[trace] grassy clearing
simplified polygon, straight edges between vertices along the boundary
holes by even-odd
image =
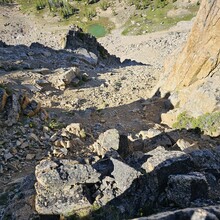
[[[23,13],[33,13],[37,18],[42,18],[45,14],[49,21],[53,23],[53,17],[57,17],[59,21],[59,25],[63,26],[67,26],[75,24],[82,28],[86,32],[88,32],[91,25],[98,25],[103,26],[105,30],[105,34],[109,33],[114,27],[114,23],[110,22],[109,18],[98,16],[97,9],[105,10],[110,7],[110,3],[105,0],[102,0],[96,3],[92,4],[87,4],[87,0],[75,1],[69,1],[68,5],[61,7],[63,8],[57,7],[59,8],[52,7],[48,4],[48,0],[34,0],[30,1],[24,0],[17,0],[20,5],[21,5],[21,9]],[[58,0],[61,2],[66,2],[63,0]]]
[[[199,5],[191,6],[188,9],[190,13],[186,15],[174,17],[167,17],[167,13],[172,9],[176,9],[175,8],[174,4],[170,3],[161,8],[151,9],[150,7],[144,10],[140,10],[135,13],[124,26],[124,30],[121,34],[128,35],[140,35],[145,33],[149,33],[159,31],[165,30],[175,25],[180,21],[184,21],[191,20],[196,14],[199,8]]]
[[[111,7],[113,16],[117,15],[117,9],[114,1],[101,0],[97,2],[92,4],[88,4],[88,0],[27,0],[16,0],[21,6],[21,10],[25,13],[34,13],[38,17],[46,17],[50,23],[53,21],[53,17],[59,18],[54,20],[59,20],[59,24],[64,26],[67,25],[71,25],[75,24],[82,28],[85,31],[89,31],[91,25],[100,25],[104,27],[107,35],[114,27],[114,25],[108,18],[100,17],[99,14],[100,10],[104,11]],[[135,14],[125,23],[124,28],[123,35],[137,35],[164,30],[170,28],[178,22],[184,20],[191,20],[196,14],[198,10],[199,6],[197,5],[188,7],[189,14],[181,16],[171,17],[173,18],[167,17],[167,12],[175,8],[174,0],[139,0],[141,1],[133,0],[123,0],[129,5],[135,5],[136,9]],[[1,1],[11,1],[9,0],[0,0]]]
[[[0,0],[0,4],[8,4],[13,3],[13,0]]]

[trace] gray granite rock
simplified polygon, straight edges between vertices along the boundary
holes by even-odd
[[[208,184],[206,178],[203,174],[196,172],[192,172],[192,173],[181,175],[173,175],[169,176],[169,177],[166,190],[168,199],[173,202],[177,205],[183,208],[188,207],[192,201],[196,200],[197,199],[206,199],[208,196]]]

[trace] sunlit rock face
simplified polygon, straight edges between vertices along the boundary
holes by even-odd
[[[220,83],[220,4],[220,0],[208,0],[210,1],[203,0],[188,39],[185,45],[179,53],[173,54],[173,57],[169,57],[165,65],[165,72],[161,77],[158,87],[162,95],[164,95],[169,92],[171,93],[170,99],[175,108],[172,112],[168,112],[169,116],[167,121],[164,116],[163,118],[164,122],[170,125],[175,121],[176,117],[180,112],[187,111],[191,115],[195,117],[202,115],[208,112],[212,112],[219,111],[220,107],[220,89],[219,91]],[[172,118],[170,113],[174,113]]]

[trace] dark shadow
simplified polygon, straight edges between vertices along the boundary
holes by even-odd
[[[0,72],[7,74],[7,72],[17,70],[28,70],[32,71],[38,69],[47,68],[52,71],[56,69],[62,68],[66,68],[76,66],[83,70],[89,70],[104,73],[106,68],[109,70],[134,65],[144,65],[149,66],[149,65],[130,60],[127,60],[121,63],[119,58],[109,54],[103,47],[97,47],[95,51],[96,53],[94,58],[88,53],[91,51],[77,51],[80,49],[65,49],[55,50],[49,47],[47,47],[39,43],[32,43],[29,47],[25,45],[8,45],[1,41],[0,42],[1,63]],[[99,52],[103,50],[105,52]]]
[[[0,2],[0,8],[2,6],[10,8],[13,8],[17,6],[19,4],[17,4],[12,1],[10,2],[11,1],[7,2]],[[3,16],[5,16],[4,14]]]

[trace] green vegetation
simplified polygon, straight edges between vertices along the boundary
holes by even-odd
[[[38,0],[36,3],[36,8],[37,10],[41,10],[45,8],[46,6],[46,1],[44,0]]]
[[[92,9],[87,9],[86,7],[85,12],[84,14],[87,19],[91,20],[95,17],[96,17],[97,14],[96,11]]]
[[[100,5],[101,9],[105,11],[106,9],[107,11],[108,7],[110,7],[110,3],[106,1],[104,1],[100,3]]]
[[[128,4],[133,5],[135,5],[136,9],[143,9],[141,10],[148,8],[148,7],[155,8],[162,8],[169,4],[170,2],[174,2],[175,0],[174,1],[164,0],[128,0]]]
[[[76,11],[76,10],[68,1],[62,0],[37,0],[36,3],[36,9],[39,10],[43,10],[47,5],[51,13],[52,12],[56,12],[58,11],[63,18],[67,18],[74,14]]]
[[[0,4],[8,4],[13,3],[13,0],[0,0]]]
[[[48,127],[52,130],[58,130],[64,127],[65,125],[62,123],[56,121],[58,120],[55,119],[54,119],[50,120],[50,122],[48,123]]]
[[[182,129],[184,128],[189,129],[193,129],[198,128],[202,131],[208,133],[213,133],[217,131],[220,127],[220,112],[207,113],[196,118],[192,117],[187,114],[187,112],[183,112],[177,116],[177,122],[173,124],[173,128]]]
[[[135,13],[124,26],[124,30],[121,34],[128,35],[128,34],[135,35],[140,35],[144,33],[149,33],[164,30],[169,28],[173,26],[179,22],[180,21],[187,20],[191,20],[196,14],[199,8],[199,6],[197,5],[193,5],[188,8],[189,14],[187,14],[180,16],[168,17],[167,14],[171,9],[175,9],[175,7],[173,3],[169,3],[166,1],[159,0],[155,0],[153,1],[148,1],[151,3],[146,6],[146,9],[138,10]]]
[[[51,23],[52,21],[49,16],[54,17],[58,17],[60,25],[71,25],[75,24],[82,28],[85,32],[88,31],[97,37],[101,37],[110,32],[114,28],[114,24],[108,18],[99,16],[100,9],[104,11],[111,7],[112,12],[112,16],[116,16],[118,12],[115,1],[99,0],[91,4],[89,0],[33,0],[29,1],[25,0],[16,0],[21,6],[21,10],[25,13],[35,13],[39,17],[45,15]],[[124,25],[124,30],[122,33],[125,35],[138,35],[146,33],[164,30],[169,28],[178,22],[184,20],[189,20],[195,16],[199,7],[198,5],[190,6],[187,9],[189,13],[184,14],[171,17],[167,17],[167,13],[172,9],[176,9],[175,2],[177,0],[122,0],[128,5],[134,5],[136,9],[135,12]],[[13,1],[11,0],[0,0],[2,2]]]
[[[62,26],[62,25],[67,26],[75,24],[82,28],[85,32],[89,32],[88,31],[97,37],[101,37],[110,32],[114,27],[114,23],[110,21],[107,17],[99,17],[97,13],[98,9],[104,10],[108,7],[114,5],[105,0],[101,0],[90,5],[88,0],[33,0],[29,1],[25,0],[16,0],[21,5],[21,9],[23,13],[32,13],[36,15],[36,17],[43,18],[44,16],[48,18],[50,23],[53,25],[53,21],[52,17],[59,17],[59,25]]]

